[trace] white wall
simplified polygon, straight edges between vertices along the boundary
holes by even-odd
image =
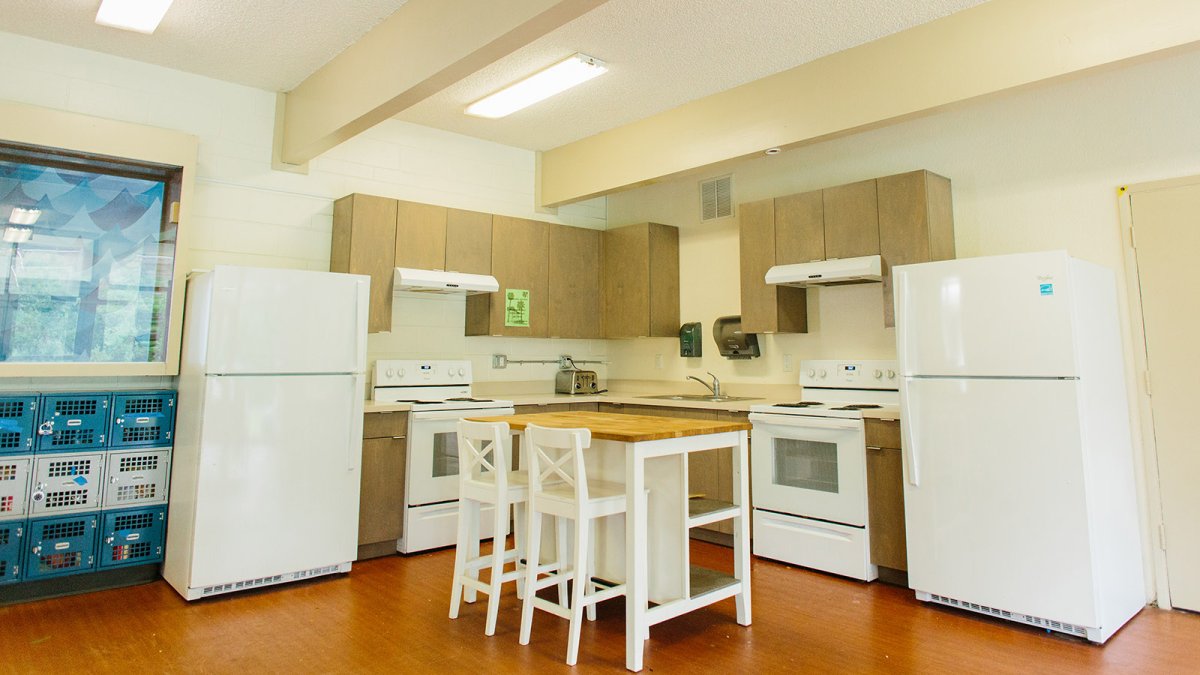
[[[1125,288],[1116,191],[1122,185],[1200,172],[1200,51],[1004,94],[887,127],[747,161],[732,170],[735,202],[751,201],[923,168],[952,179],[958,257],[1061,248],[1116,270]],[[646,219],[681,226],[681,320],[704,322],[706,333],[703,359],[680,359],[674,339],[613,341],[609,348],[612,378],[678,378],[708,369],[729,382],[759,381],[795,383],[796,373],[782,370],[783,354],[801,358],[891,358],[895,356],[894,330],[883,328],[880,289],[874,284],[810,290],[810,334],[760,336],[764,357],[746,363],[719,358],[708,331],[716,316],[739,313],[737,217],[699,224],[698,182],[711,176],[703,175],[609,196],[609,223],[614,227]],[[796,105],[819,105],[819,97],[797,97]],[[654,355],[665,354],[665,368],[654,370]]]
[[[188,205],[194,216],[193,249],[181,253],[187,266],[202,269],[222,264],[328,270],[333,199],[357,192],[602,229],[606,221],[604,199],[561,208],[556,216],[537,212],[534,205],[535,153],[390,119],[312,161],[307,176],[270,169],[275,94],[129,60],[0,32],[0,96],[19,102],[183,131],[200,137],[196,203]],[[477,379],[531,379],[549,376],[528,366],[492,371],[487,365],[492,351],[553,356],[566,352],[602,359],[606,349],[603,342],[526,339],[464,338],[462,300],[401,301],[396,308],[392,333],[371,336],[369,359],[473,356]],[[13,387],[47,386],[43,380],[13,383]]]

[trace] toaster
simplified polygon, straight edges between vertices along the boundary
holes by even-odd
[[[555,392],[562,394],[593,394],[598,393],[597,376],[595,371],[581,370],[576,369],[572,370],[561,370],[556,373]]]

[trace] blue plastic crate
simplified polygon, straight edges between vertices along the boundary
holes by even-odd
[[[37,418],[38,396],[22,396],[0,397],[0,454],[18,454],[32,452],[33,447],[34,429]]]
[[[10,583],[19,580],[21,576],[20,558],[23,549],[22,545],[26,524],[24,520],[0,522],[0,584]]]
[[[30,492],[30,478],[33,465],[33,455],[22,456],[0,455],[0,520],[24,520],[28,513],[28,500]]]
[[[70,452],[104,448],[106,444],[109,418],[111,393],[81,393],[45,395],[41,398],[36,444],[38,453],[57,452]]]
[[[175,410],[175,391],[150,391],[148,392],[117,392],[113,394],[112,411],[112,419],[109,444],[111,448],[127,448],[172,445]]]
[[[22,571],[26,580],[86,572],[95,569],[95,548],[98,519],[98,513],[86,513],[72,516],[29,520],[25,538],[25,546],[27,550]]]
[[[104,568],[159,562],[163,559],[163,550],[165,534],[165,507],[149,508],[104,512],[98,557],[99,567]]]

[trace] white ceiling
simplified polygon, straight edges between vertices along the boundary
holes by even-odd
[[[611,0],[554,32],[399,114],[399,119],[530,149],[546,150],[604,131],[857,45],[981,4],[984,0]],[[502,119],[490,120],[466,116],[462,111],[468,104],[578,51],[608,62],[609,72],[572,90]],[[820,92],[797,92],[797,103],[809,102]]]
[[[101,0],[0,0],[0,30],[119,56],[272,91],[288,91],[403,5],[406,0],[354,0],[350,2],[332,2],[328,0],[175,0],[154,35],[145,35],[94,24],[94,19]]]
[[[399,119],[519,147],[544,151],[866,42],[981,4],[980,0],[611,0],[598,8],[401,113]],[[176,0],[156,33],[148,36],[95,25],[94,16],[100,0],[0,0],[1,30],[93,50],[274,91],[287,91],[403,5],[406,0],[358,0],[332,3],[326,0]],[[469,117],[462,112],[467,104],[577,51],[607,61],[610,72],[571,91],[497,121]],[[810,103],[821,92],[797,92],[797,103]]]

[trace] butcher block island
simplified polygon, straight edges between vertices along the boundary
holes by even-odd
[[[735,598],[738,624],[751,624],[750,580],[748,423],[737,421],[715,421],[576,411],[473,418],[477,421],[508,423],[515,437],[530,424],[556,428],[588,428],[593,441],[585,456],[588,476],[624,484],[627,509],[625,522],[610,518],[597,528],[596,577],[626,584],[626,657],[628,670],[642,670],[644,643],[650,626],[731,597]],[[689,500],[687,486],[688,457],[691,452],[732,447],[733,502],[709,500]],[[733,576],[689,564],[689,529],[722,520],[733,521]]]

